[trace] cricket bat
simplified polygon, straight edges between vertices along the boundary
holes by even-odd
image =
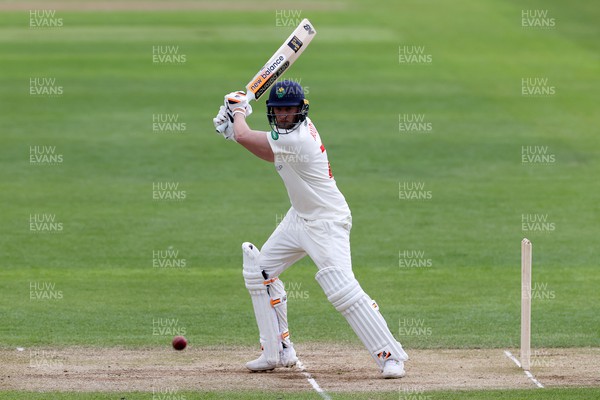
[[[316,30],[309,20],[305,18],[301,22],[275,53],[251,80],[246,86],[247,101],[258,100],[295,61],[302,53],[313,39],[316,34]]]
[[[246,86],[246,93],[248,101],[258,100],[297,59],[316,35],[316,31],[308,19],[303,19],[293,32],[267,62],[250,81]],[[227,128],[227,124],[223,124],[216,128],[216,132],[223,133]],[[231,122],[233,122],[233,116],[228,114]]]

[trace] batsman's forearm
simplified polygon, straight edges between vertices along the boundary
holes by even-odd
[[[263,132],[251,130],[245,120],[245,116],[240,113],[236,113],[234,116],[234,133],[236,141],[256,156],[268,162],[274,162],[274,155],[267,138],[267,132]]]
[[[234,116],[234,134],[236,139],[239,143],[248,137],[249,133],[251,130],[246,121],[245,116],[240,113],[236,113]]]

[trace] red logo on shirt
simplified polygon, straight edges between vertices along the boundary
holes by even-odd
[[[318,132],[315,127],[312,123],[309,123],[309,131],[314,140],[317,140],[318,134]]]
[[[315,141],[319,140],[320,141],[319,137],[318,132],[312,123],[309,123],[309,131],[311,135],[314,139]],[[328,161],[328,172],[329,178],[333,178],[333,177],[330,164]],[[321,144],[320,149],[323,154],[326,150],[324,144]]]

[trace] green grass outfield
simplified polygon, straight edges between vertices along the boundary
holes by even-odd
[[[355,274],[366,291],[377,300],[392,329],[406,348],[502,348],[519,346],[520,240],[527,235],[534,243],[534,283],[539,297],[533,300],[533,347],[598,347],[600,202],[599,75],[599,8],[582,1],[569,4],[559,1],[361,2],[357,0],[332,4],[313,2],[293,6],[319,30],[315,41],[284,77],[301,82],[312,104],[310,113],[326,145],[336,179],[353,212],[352,249]],[[174,323],[195,346],[256,343],[256,324],[241,274],[241,242],[250,240],[261,246],[290,206],[282,182],[272,167],[213,133],[212,120],[226,92],[242,88],[292,29],[276,26],[275,10],[257,3],[256,11],[82,12],[56,10],[65,25],[60,28],[30,28],[28,11],[0,12],[0,230],[0,346],[167,346],[172,334],[155,334],[155,323]],[[313,277],[317,268],[307,258],[281,276],[296,297],[290,299],[289,320],[294,341],[359,341],[326,299]],[[547,10],[557,25],[551,29],[521,27],[521,10]],[[30,78],[53,78],[65,91],[57,97],[30,96]],[[58,165],[30,165],[30,146],[54,146],[62,160]],[[152,46],[177,46],[187,60],[181,64],[153,64]],[[410,65],[399,63],[399,45],[423,46],[433,62]],[[445,394],[443,398],[542,398],[540,394],[519,391]],[[521,95],[522,78],[546,78],[556,94],[529,97]],[[154,182],[174,182],[187,196],[179,202],[152,199]],[[424,114],[432,132],[399,132],[399,114]],[[49,214],[62,224],[61,232],[31,232],[29,219],[32,214]],[[153,132],[153,114],[177,115],[186,131]],[[548,164],[522,162],[522,146],[544,146],[555,161]],[[399,184],[424,184],[433,197],[427,200],[400,200]],[[153,268],[153,251],[176,251],[181,268]],[[546,216],[553,230],[522,231],[522,215]],[[401,268],[400,252],[419,251],[432,267]],[[554,390],[546,398],[584,398],[598,391]],[[267,129],[263,100],[255,105],[250,126]],[[30,299],[47,295],[60,299]],[[86,398],[109,398],[89,393]]]

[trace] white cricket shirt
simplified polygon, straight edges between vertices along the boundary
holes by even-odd
[[[339,190],[332,175],[326,151],[318,132],[311,120],[307,118],[297,129],[287,134],[267,133],[267,137],[274,154],[274,166],[284,182],[293,208],[301,218],[309,220],[323,219],[334,220],[343,220],[350,216],[350,210],[343,195]]]

